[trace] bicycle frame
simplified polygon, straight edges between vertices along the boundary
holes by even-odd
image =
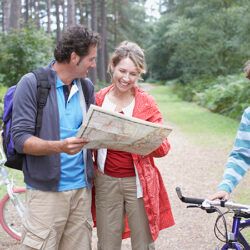
[[[250,250],[250,246],[249,244],[241,233],[240,230],[241,229],[250,226],[250,220],[245,220],[241,221],[242,219],[243,218],[237,215],[234,215],[233,220],[232,231],[230,234],[229,239],[229,243],[227,243],[220,249],[222,250],[226,250],[232,248],[238,250],[242,250],[242,249],[241,245],[243,245],[245,249],[246,250]],[[243,244],[238,243],[237,241],[239,241]]]
[[[19,230],[19,220],[21,224],[21,221],[24,215],[25,208],[23,203],[20,199],[20,195],[24,194],[26,190],[25,188],[19,187],[14,187],[13,183],[14,182],[9,179],[7,170],[4,166],[6,158],[0,146],[0,157],[1,155],[0,164],[0,179],[2,182],[2,184],[6,186],[7,193],[0,199],[0,226],[2,226],[5,231],[13,238],[17,240],[21,240],[21,230]],[[17,217],[9,217],[5,215],[9,213],[9,209],[5,210],[9,203],[10,203],[14,206],[10,206],[17,212],[14,213],[18,216]],[[9,221],[9,218],[11,218],[11,221]],[[17,224],[12,222],[16,222],[17,220]],[[12,216],[12,213],[10,213],[11,215]],[[15,226],[18,225],[17,227]]]

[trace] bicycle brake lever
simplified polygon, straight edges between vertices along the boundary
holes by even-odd
[[[200,206],[198,205],[188,205],[187,208],[200,208]]]
[[[216,212],[216,209],[214,208],[205,208],[206,212],[208,213],[212,213]]]
[[[214,208],[205,208],[199,205],[188,205],[187,208],[201,208],[207,212],[208,213],[212,213],[216,212],[216,209]]]

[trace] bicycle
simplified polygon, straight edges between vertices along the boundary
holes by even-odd
[[[180,188],[176,186],[176,191],[179,198],[182,202],[192,204],[187,206],[189,208],[199,208],[204,210],[208,213],[218,212],[219,214],[215,222],[214,231],[215,237],[224,243],[221,250],[233,249],[240,250],[250,250],[250,244],[244,236],[242,230],[250,226],[250,206],[248,205],[240,204],[229,201],[221,200],[216,200],[212,201],[205,199],[187,197],[183,196]],[[227,226],[227,222],[225,218],[225,215],[232,212],[233,214],[233,220],[232,225],[231,232],[228,231]],[[224,235],[221,230],[218,226],[219,220],[222,220],[225,231]],[[225,212],[222,212],[218,207],[225,208],[229,209]],[[223,239],[219,237],[219,235],[223,237]],[[217,250],[220,248],[216,248]]]
[[[3,197],[0,201],[0,224],[4,230],[6,232],[13,238],[17,240],[21,240],[22,220],[24,213],[25,208],[24,203],[25,193],[26,189],[21,187],[14,187],[13,180],[9,180],[8,172],[4,165],[6,161],[5,154],[0,146],[0,184],[5,185],[7,193]]]

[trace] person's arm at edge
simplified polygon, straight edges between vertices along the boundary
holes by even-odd
[[[228,160],[223,176],[223,180],[218,187],[218,191],[212,195],[208,197],[210,200],[221,199],[228,200],[232,192],[244,176],[249,168],[250,168],[249,155],[247,155],[247,151],[249,150],[250,146],[250,140],[244,137],[244,132],[250,132],[250,108],[245,110],[242,116],[241,122],[239,127],[233,149]]]

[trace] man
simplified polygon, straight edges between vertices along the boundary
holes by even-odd
[[[23,164],[24,180],[27,186],[27,211],[25,215],[21,249],[57,249],[64,250],[91,249],[92,224],[91,207],[91,180],[93,173],[93,163],[90,151],[82,148],[88,142],[81,138],[75,138],[76,134],[86,115],[87,104],[94,103],[94,88],[90,80],[85,79],[86,88],[89,100],[85,100],[80,79],[87,76],[88,70],[96,66],[96,55],[99,39],[98,35],[81,26],[70,27],[64,34],[54,50],[55,60],[47,67],[48,73],[48,79],[51,85],[46,104],[43,110],[42,122],[39,137],[34,136],[35,131],[37,108],[37,84],[35,76],[31,73],[24,75],[18,84],[15,94],[13,108],[12,130],[15,147],[18,152],[25,154],[25,159]]]
[[[241,119],[233,149],[228,159],[224,173],[222,182],[218,185],[218,191],[214,194],[207,198],[211,200],[220,199],[228,200],[231,193],[241,180],[249,169],[250,167],[250,107],[247,107],[244,112]],[[250,79],[250,60],[246,64],[246,65],[244,70],[248,79]]]

